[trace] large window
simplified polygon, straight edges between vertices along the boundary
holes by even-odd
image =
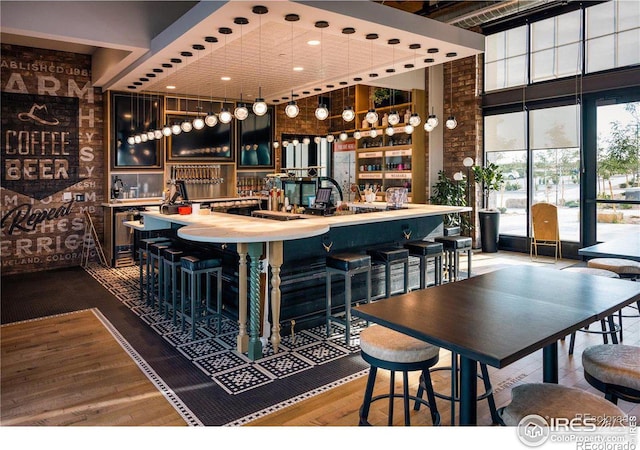
[[[485,36],[485,88],[486,92],[583,74],[583,54],[585,61],[584,73],[590,73],[622,67],[640,64],[640,51],[637,46],[640,41],[640,1],[608,1],[554,17],[548,18],[509,30]]]
[[[536,82],[574,75],[581,72],[581,48],[580,44],[582,37],[581,31],[582,13],[578,10],[573,12],[536,22],[531,25],[531,81]]]
[[[494,34],[486,37],[485,44],[485,90],[488,91],[527,84],[527,28],[523,26],[503,32]]]
[[[588,73],[626,66],[640,63],[640,51],[637,46],[640,41],[640,2],[634,1],[612,1],[586,8],[586,72]]]
[[[576,104],[567,106],[539,109],[528,112],[528,116],[523,112],[496,115],[485,117],[485,149],[487,161],[494,162],[501,167],[506,179],[503,189],[490,202],[500,209],[502,213],[500,224],[500,234],[519,236],[528,236],[528,205],[539,202],[547,202],[557,205],[559,209],[561,239],[565,241],[579,241],[579,207],[580,203],[579,174],[580,163],[579,140],[579,108]],[[529,184],[528,167],[531,167],[531,183]]]

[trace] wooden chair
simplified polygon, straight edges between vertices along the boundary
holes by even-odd
[[[558,257],[562,258],[557,209],[555,205],[541,202],[531,206],[532,222],[532,238],[530,248],[530,256],[533,260],[534,250],[536,259],[538,255],[538,245],[545,246],[551,246],[555,248],[555,261],[557,261]]]

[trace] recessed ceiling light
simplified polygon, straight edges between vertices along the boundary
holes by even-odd
[[[293,70],[299,72],[304,70],[304,68],[299,66],[295,67],[294,66]]]
[[[168,85],[167,87],[166,85],[166,89],[170,89],[171,90],[176,89],[176,86],[172,85]]]
[[[227,76],[222,76],[221,79],[223,81],[230,81],[231,79],[231,77]]]
[[[311,46],[315,46],[320,45],[320,41],[318,40],[310,40],[306,43]]]

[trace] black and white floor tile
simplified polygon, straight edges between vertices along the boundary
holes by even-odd
[[[352,338],[347,346],[344,337],[344,329],[332,323],[329,338],[324,326],[297,332],[293,335],[283,336],[278,353],[274,354],[272,345],[268,342],[263,349],[263,358],[253,361],[236,350],[237,323],[226,318],[222,321],[220,333],[217,332],[217,323],[213,319],[209,325],[204,322],[196,328],[196,338],[192,339],[191,325],[187,323],[183,328],[179,320],[174,324],[171,315],[167,316],[140,300],[139,283],[139,268],[136,266],[114,269],[91,263],[85,270],[99,282],[159,335],[174,347],[199,370],[203,372],[230,395],[239,394],[268,384],[276,380],[294,375],[360,351],[358,333],[362,327],[356,322],[352,327]]]

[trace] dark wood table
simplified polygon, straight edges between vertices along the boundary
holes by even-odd
[[[558,340],[591,323],[607,317],[627,305],[640,299],[640,283],[544,268],[523,265],[510,267],[461,281],[412,292],[354,308],[352,314],[460,354],[460,425],[471,425],[477,422],[477,362],[485,363],[497,368],[502,368],[538,350],[543,349],[543,381],[558,383]]]
[[[593,245],[588,247],[582,248],[578,250],[578,255],[594,258],[620,258],[640,261],[640,227],[637,233],[630,233],[628,237],[613,240]]]

